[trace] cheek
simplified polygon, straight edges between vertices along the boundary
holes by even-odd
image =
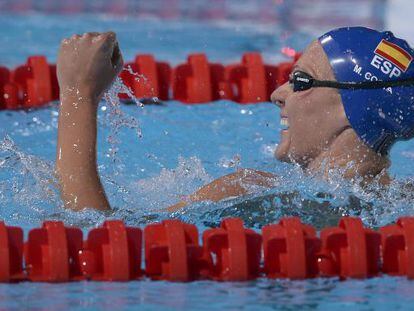
[[[329,120],[333,117],[327,108],[330,100],[329,94],[325,94],[325,92],[310,92],[307,94],[303,94],[303,96],[298,96],[295,101],[286,106],[289,119],[291,139],[291,145],[292,151],[296,153],[300,156],[307,155],[312,156],[314,153],[319,151],[329,140],[330,132],[328,124],[332,123]]]
[[[314,130],[318,128],[318,123],[322,120],[319,120],[321,116],[321,108],[316,100],[311,95],[299,97],[287,107],[287,112],[291,129],[294,133],[298,132],[302,135],[309,134],[309,131],[303,131],[306,129],[310,130]]]

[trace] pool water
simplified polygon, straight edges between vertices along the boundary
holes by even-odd
[[[173,101],[156,106],[119,105],[103,101],[99,109],[98,161],[103,183],[114,211],[108,214],[92,211],[73,212],[63,209],[54,181],[53,171],[56,143],[58,111],[56,103],[34,111],[0,111],[0,217],[9,224],[21,226],[26,232],[46,219],[58,219],[86,230],[101,224],[106,218],[120,218],[130,225],[139,226],[172,217],[196,224],[200,231],[218,224],[223,217],[238,216],[243,218],[247,226],[256,230],[287,215],[296,215],[318,228],[336,224],[341,215],[358,215],[368,226],[377,227],[395,221],[399,216],[413,214],[414,198],[403,186],[411,182],[414,174],[414,141],[396,144],[391,153],[391,172],[395,179],[393,185],[382,193],[365,191],[334,176],[328,183],[311,176],[306,176],[294,165],[277,162],[273,157],[273,151],[279,140],[279,109],[272,104],[240,105],[226,101],[197,105],[186,105]],[[0,309],[52,309],[63,308],[112,309],[114,305],[121,309],[207,309],[288,310],[297,308],[310,309],[347,309],[351,307],[358,310],[410,308],[413,301],[414,283],[402,278],[383,277],[366,280],[341,282],[336,279],[321,279],[302,281],[272,280],[261,279],[245,283],[194,282],[189,284],[143,281],[124,283],[105,283],[35,284],[29,283],[0,285]],[[125,60],[132,60],[136,53],[153,53],[157,59],[169,61],[173,65],[184,61],[189,53],[203,51],[211,60],[226,63],[238,61],[244,51],[261,51],[267,63],[287,60],[280,52],[282,46],[290,46],[300,51],[317,35],[327,30],[324,25],[305,30],[287,30],[279,25],[198,22],[193,20],[175,21],[113,17],[102,15],[80,15],[70,16],[36,14],[25,15],[0,15],[0,62],[10,67],[23,63],[28,55],[43,54],[54,63],[59,42],[63,37],[87,31],[102,31],[111,29],[117,32]],[[167,213],[164,209],[213,179],[243,167],[253,168],[276,173],[281,179],[272,189],[251,189],[249,196],[218,203],[197,203],[175,213]],[[400,32],[409,27],[394,19],[384,24],[396,26]],[[391,17],[397,13],[388,8]]]

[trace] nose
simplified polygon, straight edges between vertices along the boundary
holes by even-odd
[[[271,101],[280,107],[283,107],[285,103],[286,99],[292,91],[290,86],[288,82],[285,83],[277,88],[271,95]]]

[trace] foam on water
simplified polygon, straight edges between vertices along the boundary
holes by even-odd
[[[265,224],[274,222],[284,216],[295,215],[319,228],[335,224],[342,215],[360,216],[367,225],[375,227],[390,223],[400,216],[413,213],[414,196],[410,195],[413,183],[408,179],[396,178],[389,188],[385,188],[375,182],[368,188],[358,187],[358,181],[348,182],[343,180],[340,171],[330,172],[329,181],[323,180],[318,176],[307,175],[296,165],[279,163],[273,159],[274,144],[269,141],[275,134],[276,120],[268,121],[268,111],[261,105],[242,107],[229,103],[217,103],[213,105],[187,107],[182,105],[176,106],[172,102],[165,106],[144,106],[135,98],[135,106],[121,106],[117,94],[121,92],[129,92],[119,79],[114,85],[105,95],[105,101],[101,104],[98,121],[100,125],[101,141],[98,148],[99,168],[104,186],[114,210],[109,213],[87,210],[80,212],[71,212],[63,208],[53,170],[53,158],[44,159],[28,151],[24,151],[25,146],[13,141],[26,137],[27,133],[20,128],[5,136],[0,145],[0,187],[1,205],[0,216],[7,221],[26,227],[37,226],[43,219],[61,219],[68,223],[87,228],[98,225],[106,218],[121,218],[131,225],[140,225],[170,217],[175,217],[198,225],[202,228],[218,225],[222,217],[237,216],[243,218],[248,226],[258,229]],[[166,212],[166,208],[181,200],[218,176],[226,174],[251,163],[257,163],[254,168],[273,172],[279,176],[274,181],[275,186],[270,189],[244,184],[249,194],[241,198],[232,198],[218,203],[208,202],[195,203],[173,213]],[[160,166],[155,171],[152,165],[137,169],[134,162],[139,165],[141,161],[134,153],[142,154],[146,144],[140,123],[151,121],[160,116],[164,120],[200,126],[201,133],[208,132],[208,126],[217,130],[213,137],[188,134],[185,141],[178,134],[180,128],[170,129],[168,133],[155,129],[164,146],[190,149],[195,140],[205,147],[194,151],[195,155],[183,156],[178,152],[169,156],[177,162],[169,168],[162,164],[162,151],[145,156]],[[40,133],[46,134],[52,142],[49,147],[54,148],[56,133],[56,106],[50,108],[19,114],[19,124],[26,124],[26,120],[35,121],[30,136]],[[232,126],[236,114],[241,125],[247,120],[267,124],[265,133],[254,132],[256,151],[251,149],[246,139],[237,135],[234,152],[227,152],[229,141],[219,137]],[[209,140],[217,138],[215,149],[224,151],[212,159],[202,160],[203,153],[210,151]],[[206,119],[202,125],[191,117],[199,112]],[[47,114],[53,118],[46,131],[44,118]],[[253,156],[258,159],[246,163],[245,159]],[[171,114],[173,109],[180,111],[178,115]],[[217,112],[217,105],[221,105],[219,116]],[[407,156],[405,150],[400,156]],[[156,142],[151,138],[150,144]]]

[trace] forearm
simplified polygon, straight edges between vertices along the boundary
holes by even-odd
[[[258,186],[266,188],[270,188],[275,185],[275,175],[265,172],[249,169],[242,169],[234,173],[226,175],[202,187],[194,193],[188,196],[185,201],[182,201],[168,208],[171,212],[183,207],[192,202],[209,201],[217,202],[226,199],[245,195],[249,193],[249,186]]]
[[[98,100],[92,98],[91,96],[79,94],[75,91],[61,94],[61,100],[59,116],[57,149],[56,162],[56,171],[59,179],[61,190],[61,196],[67,207],[75,210],[79,210],[86,207],[90,207],[101,210],[106,210],[110,208],[97,172],[96,155],[97,114]]]

